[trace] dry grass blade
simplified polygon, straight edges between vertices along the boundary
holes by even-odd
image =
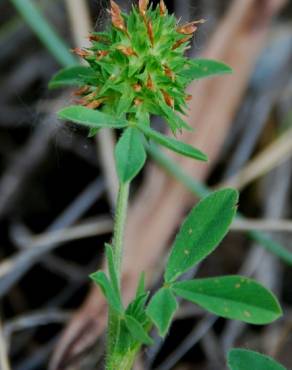
[[[5,338],[4,338],[2,326],[1,321],[0,322],[0,366],[1,370],[11,370],[11,368],[9,362],[7,350]]]
[[[53,323],[64,323],[68,321],[71,316],[71,312],[52,309],[48,309],[48,310],[32,312],[28,314],[16,317],[6,323],[3,329],[6,337],[10,338],[13,333],[38,326],[47,325]]]
[[[67,10],[72,27],[71,27],[76,46],[79,47],[85,47],[89,45],[89,42],[87,38],[88,33],[91,29],[90,15],[86,0],[65,0]]]
[[[242,169],[236,174],[229,179],[223,184],[220,184],[220,186],[229,186],[241,189],[265,174],[269,172],[276,167],[287,160],[292,157],[292,129],[290,129],[278,139],[271,144],[252,160]]]
[[[0,296],[4,295],[16,281],[17,281],[38,261],[47,253],[51,252],[53,249],[58,247],[58,243],[53,243],[40,245],[36,248],[29,248],[16,254],[9,259],[6,259],[0,266],[0,276],[3,276],[0,280]],[[81,217],[82,214],[87,211],[90,206],[100,197],[104,190],[104,184],[98,177],[82,191],[80,195],[76,197],[72,203],[60,214],[48,228],[49,231],[55,230],[61,227],[69,226]],[[13,269],[11,269],[13,265]]]
[[[272,232],[292,232],[292,221],[290,220],[265,219],[257,220],[259,219],[236,219],[233,223],[231,227],[231,230],[236,231],[249,231],[258,230]]]
[[[286,212],[286,208],[289,203],[288,201],[291,173],[291,163],[281,165],[271,173],[267,175],[264,182],[270,182],[268,186],[265,187],[265,194],[267,201],[265,205],[264,216],[276,218],[281,218]],[[276,292],[279,290],[278,282],[278,278],[281,273],[281,267],[273,255],[269,254],[263,250],[255,243],[253,247],[247,255],[240,269],[239,274],[247,276],[252,275],[266,286]],[[231,347],[232,347],[244,329],[246,324],[239,322],[229,321],[226,326],[221,338],[222,346],[226,352]],[[271,192],[275,194],[273,197],[269,196]]]
[[[156,370],[168,370],[172,369],[183,356],[197,343],[198,343],[205,334],[213,325],[217,321],[217,317],[210,315],[208,315],[200,321],[183,341],[160,366],[157,367]]]
[[[53,231],[34,236],[29,243],[29,247],[36,247],[53,243],[59,243],[57,244],[68,242],[74,240],[100,235],[108,233],[112,231],[113,223],[112,218],[105,217],[97,221],[90,221],[82,223],[82,224],[63,229]]]
[[[70,241],[84,238],[88,237],[101,235],[110,232],[112,229],[112,220],[108,218],[104,218],[103,220],[92,222],[54,231],[44,233],[33,237],[28,241],[28,245],[25,251],[21,252],[22,258],[25,254],[32,255],[32,252],[29,252],[29,249],[33,248],[35,249],[45,247],[50,245],[52,250],[54,246],[58,246],[63,243]],[[15,269],[15,265],[19,259],[19,255],[6,260],[0,264],[0,277],[4,276]]]

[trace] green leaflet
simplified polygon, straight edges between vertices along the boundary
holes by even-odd
[[[90,275],[90,277],[101,289],[103,293],[107,300],[107,301],[111,308],[120,314],[123,314],[124,310],[121,302],[119,297],[117,293],[111,284],[105,273],[102,271],[98,271]]]
[[[228,354],[228,365],[231,370],[286,370],[284,367],[271,358],[267,356],[253,351],[242,349],[231,349]]]
[[[115,149],[115,155],[116,165],[118,176],[121,182],[127,182],[132,180],[136,176],[143,166],[145,162],[146,158],[146,152],[143,143],[141,133],[137,129],[129,127],[124,132],[118,142]]]
[[[232,69],[224,63],[215,60],[201,59],[194,59],[189,61],[188,65],[179,73],[180,76],[186,79],[190,82],[194,80],[200,79],[217,75],[227,74],[232,73]]]
[[[133,317],[126,314],[125,319],[125,323],[127,328],[133,337],[139,342],[144,344],[149,345],[153,344],[153,341],[141,324]]]
[[[226,276],[222,277],[190,280],[190,281],[175,282],[172,287],[173,292],[183,298],[199,305],[209,311],[221,317],[237,320],[253,324],[267,324],[279,318],[282,313],[279,303],[272,293],[254,280],[245,277],[237,276]]]
[[[177,301],[176,301],[175,297],[172,292],[169,288],[161,288],[152,298],[145,312],[158,329],[158,331],[161,337],[164,337],[167,333],[174,315],[178,307]]]
[[[175,280],[182,274],[209,255],[217,246],[222,240],[226,234],[236,212],[236,207],[238,200],[238,191],[231,189],[223,189],[210,194],[198,203],[189,214],[183,223],[179,232],[176,237],[167,262],[166,270],[164,276],[166,282],[170,282]]]
[[[189,145],[179,141],[173,138],[171,138],[161,134],[158,132],[144,125],[140,124],[136,126],[149,138],[171,150],[178,153],[188,157],[203,161],[207,161],[208,159],[206,155],[199,150]]]
[[[81,106],[77,105],[73,105],[63,109],[58,112],[58,117],[63,120],[71,121],[85,126],[89,128],[101,128],[105,127],[110,128],[121,128],[129,126],[127,120],[120,118],[116,118],[108,114]]]
[[[77,65],[77,66],[68,67],[61,70],[55,74],[49,83],[49,88],[52,89],[68,86],[80,86],[84,85],[84,78],[89,78],[93,76],[94,77],[93,71],[91,68]]]

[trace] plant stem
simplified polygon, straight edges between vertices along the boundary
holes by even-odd
[[[121,279],[121,269],[123,252],[123,248],[124,232],[126,224],[126,220],[128,204],[128,200],[130,183],[129,182],[125,183],[120,182],[116,208],[115,215],[114,231],[113,240],[113,247],[114,261],[118,278],[120,285]]]
[[[123,251],[124,229],[125,231],[127,213],[130,182],[124,183],[120,182],[116,208],[115,214],[115,218],[113,240],[113,253],[114,263],[118,279],[119,289],[121,286],[121,272]],[[119,338],[120,328],[120,319],[116,312],[109,308],[108,319],[107,349],[106,366],[106,370],[112,370],[114,369],[112,364],[115,363],[115,356],[116,358],[115,349],[116,345]]]

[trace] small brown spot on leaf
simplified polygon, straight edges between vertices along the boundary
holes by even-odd
[[[249,311],[245,310],[244,313],[244,317],[245,315],[248,319],[249,318],[251,317],[251,313]]]

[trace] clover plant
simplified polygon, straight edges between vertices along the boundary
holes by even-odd
[[[281,309],[278,302],[271,292],[255,281],[246,277],[232,276],[186,280],[184,274],[211,254],[225,236],[236,212],[238,193],[232,189],[222,189],[211,194],[198,203],[185,219],[174,241],[167,260],[162,287],[150,297],[145,285],[143,272],[137,286],[137,291],[131,302],[126,307],[122,299],[121,282],[123,243],[130,183],[143,167],[147,157],[146,150],[148,145],[161,145],[184,156],[203,161],[208,157],[198,149],[176,139],[174,134],[183,129],[192,130],[182,117],[188,113],[188,101],[191,97],[186,92],[186,88],[192,81],[216,75],[231,73],[231,68],[218,61],[202,59],[189,59],[184,53],[190,46],[190,39],[204,19],[181,25],[167,9],[162,0],[157,7],[148,4],[148,0],[140,0],[138,6],[133,6],[129,14],[125,14],[115,2],[111,1],[111,21],[105,32],[94,32],[90,34],[91,47],[73,50],[87,62],[87,66],[74,66],[63,70],[56,74],[50,83],[50,87],[77,86],[75,105],[64,108],[58,114],[60,119],[74,122],[89,128],[89,135],[94,135],[101,129],[109,128],[116,129],[119,136],[115,149],[116,169],[119,181],[119,192],[116,206],[114,230],[112,241],[104,247],[107,260],[107,272],[99,271],[92,274],[91,278],[103,292],[109,307],[105,369],[110,370],[131,370],[137,354],[142,345],[152,345],[151,330],[155,327],[162,338],[166,336],[178,307],[178,297],[183,298],[219,316],[254,324],[264,324],[272,322],[281,315]],[[151,127],[150,115],[161,116],[173,132],[173,137],[166,136]],[[244,370],[244,367],[238,367],[232,351],[229,362],[232,370]]]

